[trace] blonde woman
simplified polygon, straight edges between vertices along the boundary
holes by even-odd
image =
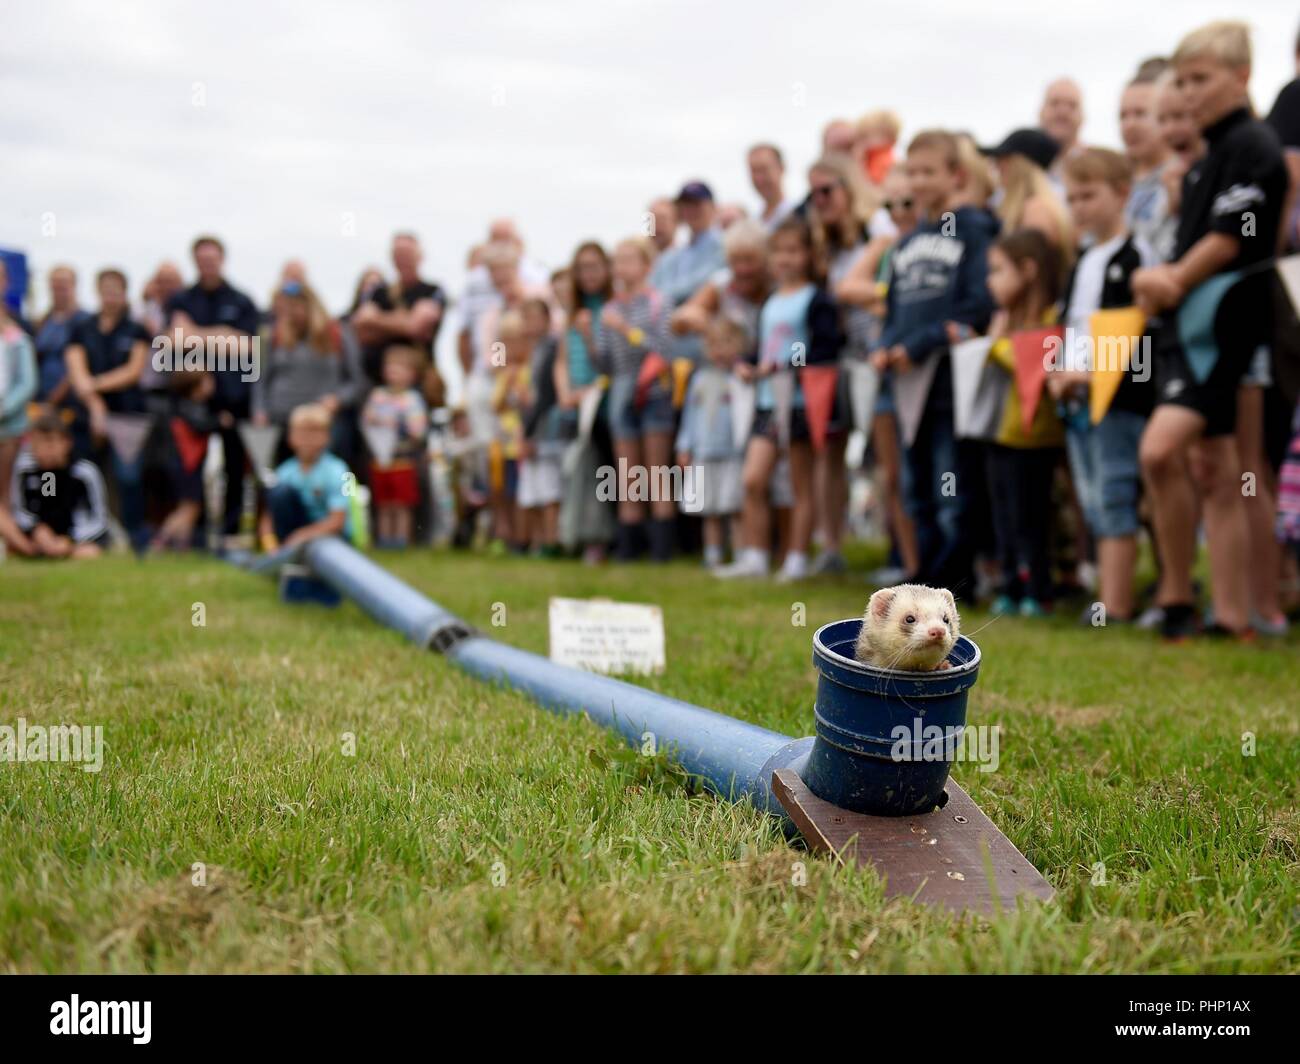
[[[1024,228],[1037,229],[1045,235],[1058,254],[1061,266],[1068,269],[1074,258],[1075,236],[1066,207],[1048,176],[1048,171],[1060,150],[1056,142],[1040,130],[1022,129],[1013,132],[996,148],[990,152],[996,163],[1002,195],[996,213],[1002,223],[1002,232],[1011,232]]]
[[[252,413],[254,425],[285,427],[294,408],[313,402],[327,409],[333,420],[332,452],[345,456],[351,453],[347,438],[341,438],[350,419],[339,416],[340,411],[356,408],[363,385],[359,350],[351,330],[342,330],[325,309],[315,292],[306,284],[290,280],[279,287],[273,297],[274,320],[264,344],[259,377],[253,386]]]

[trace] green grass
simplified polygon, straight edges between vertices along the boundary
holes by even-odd
[[[1145,634],[1006,619],[979,633],[985,659],[968,720],[1002,727],[999,772],[958,765],[954,775],[1059,892],[1051,905],[965,923],[884,895],[873,872],[837,866],[785,844],[773,819],[693,791],[667,763],[639,758],[589,721],[544,714],[522,697],[481,685],[347,606],[335,611],[279,605],[271,583],[210,560],[110,558],[92,564],[0,566],[0,722],[103,724],[108,754],[98,775],[67,764],[0,764],[0,971],[49,971],[1150,972],[1300,971],[1300,644],[1161,646]],[[665,608],[668,669],[651,687],[796,736],[811,731],[810,635],[820,622],[861,612],[868,588],[855,580],[787,587],[711,582],[692,563],[589,571],[578,564],[419,553],[383,560],[403,578],[499,639],[545,654],[547,597],[556,594],[654,602]],[[491,628],[493,603],[505,603],[507,626]],[[207,867],[207,888],[190,886],[196,862]],[[806,604],[806,628],[791,624],[793,602]],[[206,606],[206,628],[190,624],[195,602]],[[1256,756],[1242,756],[1242,733],[1255,734]],[[344,732],[356,735],[356,756],[343,754]],[[806,864],[806,884],[794,885],[794,863]]]

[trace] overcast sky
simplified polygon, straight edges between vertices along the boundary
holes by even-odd
[[[696,176],[710,182],[719,199],[754,204],[743,160],[748,143],[770,139],[787,151],[790,191],[801,193],[825,121],[884,106],[900,112],[907,132],[934,125],[972,130],[983,143],[1035,121],[1042,89],[1053,77],[1068,73],[1084,87],[1087,142],[1117,145],[1117,95],[1140,58],[1169,52],[1183,32],[1215,17],[1247,17],[1255,33],[1254,100],[1265,112],[1292,72],[1297,9],[1283,0],[1153,2],[1128,0],[884,3],[729,2],[610,0],[306,3],[6,0],[0,44],[0,145],[0,245],[25,251],[39,279],[54,262],[78,267],[82,301],[93,302],[90,274],[107,263],[127,269],[134,292],[161,259],[175,258],[189,278],[188,241],[199,231],[217,232],[228,245],[228,277],[264,305],[283,260],[299,256],[332,309],[341,310],[363,265],[384,264],[392,231],[413,228],[426,244],[425,275],[459,292],[467,249],[497,214],[517,218],[533,255],[556,267],[585,236],[609,240],[637,230],[646,201]]]

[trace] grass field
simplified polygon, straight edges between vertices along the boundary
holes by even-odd
[[[0,764],[0,970],[168,972],[577,971],[618,972],[1297,972],[1300,957],[1300,638],[1279,646],[1161,645],[1143,633],[1006,619],[978,633],[985,663],[970,702],[969,723],[1001,725],[1001,766],[991,774],[960,764],[954,775],[1059,892],[1051,905],[965,924],[901,901],[885,902],[874,874],[816,859],[786,844],[773,820],[693,791],[669,764],[638,757],[589,721],[543,714],[521,697],[483,686],[346,605],[337,611],[279,605],[271,583],[211,560],[110,558],[91,564],[0,566],[0,724],[103,724],[107,752],[99,774],[68,764]],[[666,615],[668,669],[651,687],[795,735],[811,733],[810,633],[823,621],[860,613],[869,589],[858,580],[790,588],[711,582],[691,563],[592,571],[578,564],[422,553],[382,559],[404,579],[503,641],[546,653],[546,602],[553,593],[660,603]],[[806,604],[807,627],[791,625],[793,602]],[[506,627],[490,628],[495,602],[506,604]],[[807,884],[794,885],[794,862],[806,861]],[[206,627],[192,625],[194,603],[204,604]],[[1242,756],[1245,732],[1255,736],[1255,756]],[[974,613],[963,619],[969,633],[988,619]]]

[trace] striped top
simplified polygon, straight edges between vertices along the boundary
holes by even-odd
[[[655,352],[665,354],[668,341],[667,325],[668,311],[663,297],[654,289],[648,288],[629,298],[619,296],[608,303],[620,313],[629,327],[641,330],[643,335],[637,338],[640,343],[633,344],[620,332],[605,327],[601,327],[594,354],[594,363],[599,370],[613,377],[636,376],[646,355]]]

